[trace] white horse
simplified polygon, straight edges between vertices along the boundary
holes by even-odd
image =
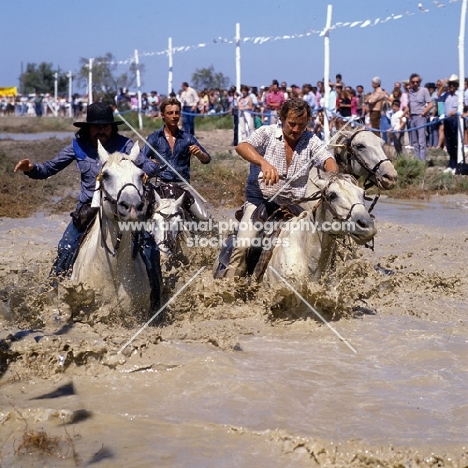
[[[97,184],[100,201],[99,214],[81,246],[72,271],[71,280],[85,283],[102,294],[104,302],[116,303],[124,311],[147,313],[150,309],[150,299],[151,289],[144,261],[139,254],[135,255],[132,229],[125,229],[121,223],[141,222],[146,220],[148,208],[144,183],[145,173],[134,164],[139,153],[138,142],[133,147],[129,156],[118,152],[109,154],[99,142],[98,152],[102,169]]]
[[[155,189],[155,207],[152,218],[152,233],[161,255],[161,262],[167,262],[171,256],[177,252],[179,247],[180,235],[187,217],[183,207],[185,195],[184,193],[177,198],[161,198]]]
[[[350,174],[357,178],[362,176],[365,177],[364,188],[366,189],[373,185],[377,186],[380,189],[387,190],[391,189],[396,185],[397,177],[397,173],[392,163],[387,157],[383,149],[384,145],[384,141],[372,132],[361,129],[351,131],[340,131],[336,141],[331,145],[334,149],[334,155],[341,173]],[[316,170],[312,170],[309,176],[309,180],[314,180],[317,174]]]
[[[373,217],[368,213],[364,204],[364,190],[355,184],[353,176],[343,174],[333,175],[322,173],[314,181],[317,188],[316,192],[312,198],[316,199],[301,205],[306,208],[302,214],[286,223],[278,236],[277,241],[263,279],[267,283],[271,285],[282,283],[281,277],[288,281],[302,282],[307,280],[312,281],[318,281],[330,265],[337,239],[342,238],[349,235],[357,244],[365,244],[373,239],[376,233]]]

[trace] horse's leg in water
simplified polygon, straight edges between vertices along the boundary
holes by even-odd
[[[160,253],[151,234],[145,231],[141,249],[140,252],[146,268],[151,289],[150,298],[150,313],[154,313],[158,311],[161,306],[162,282],[162,276],[160,262]],[[161,318],[159,318],[156,322],[160,322]]]

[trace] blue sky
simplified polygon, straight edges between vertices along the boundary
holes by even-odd
[[[446,7],[439,7],[431,0],[281,0],[167,0],[8,0],[8,15],[3,18],[0,34],[0,86],[16,86],[21,72],[21,64],[48,62],[66,72],[79,70],[79,59],[101,56],[110,51],[119,61],[129,59],[137,48],[146,67],[142,77],[142,91],[168,92],[168,58],[164,55],[144,55],[167,50],[168,38],[172,37],[173,47],[207,44],[202,48],[194,48],[174,54],[173,72],[174,86],[178,90],[182,81],[189,81],[195,69],[212,66],[229,78],[232,84],[236,83],[235,45],[213,40],[218,38],[235,39],[235,23],[240,23],[241,37],[255,38],[291,35],[321,30],[325,26],[327,5],[333,5],[332,24],[370,20],[371,24],[394,14],[404,17],[364,27],[346,25],[330,32],[330,76],[341,73],[345,83],[354,86],[361,84],[369,91],[372,76],[382,76],[382,87],[392,89],[394,81],[406,80],[412,72],[418,72],[426,83],[458,73],[458,40],[460,24],[461,0],[439,0]],[[255,44],[253,39],[241,44],[241,82],[250,85],[268,85],[273,78],[292,84],[314,83],[323,77],[324,40],[317,33],[307,36]],[[124,72],[128,65],[120,65],[117,72]],[[428,11],[422,13],[418,4]]]

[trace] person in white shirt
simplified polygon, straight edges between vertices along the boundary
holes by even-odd
[[[404,134],[403,130],[404,130],[406,122],[406,117],[404,117],[404,111],[400,110],[401,100],[395,99],[392,103],[392,109],[390,117],[391,121],[391,127],[386,131],[391,134],[391,139],[393,142],[395,150],[397,154],[402,154],[402,141]]]
[[[197,113],[197,109],[199,98],[198,94],[195,89],[191,88],[187,82],[183,82],[182,85],[181,101],[182,105],[183,127],[184,131],[193,135],[195,134],[194,129],[194,124],[195,114]]]

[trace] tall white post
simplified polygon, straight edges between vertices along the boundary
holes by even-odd
[[[331,25],[332,11],[332,5],[328,5],[327,10],[327,14],[325,30],[324,47],[324,89],[325,93],[324,98],[324,107],[328,109],[329,107],[329,97],[330,93],[329,80],[330,55],[329,34],[330,29]],[[324,110],[324,138],[327,144],[330,140],[330,133],[328,117],[327,110]]]
[[[168,73],[168,96],[169,96],[173,89],[173,54],[172,39],[173,38],[169,37],[168,42],[168,66],[169,64]]]
[[[464,98],[464,79],[465,75],[464,56],[465,25],[466,21],[467,4],[467,0],[463,0],[461,9],[459,43],[458,47],[459,49],[459,73],[458,108],[458,144],[457,159],[458,163],[464,162],[463,159],[464,131],[463,118],[462,116],[464,104],[463,102]]]
[[[54,104],[53,108],[54,110],[54,116],[57,117],[58,115],[58,74],[59,73],[55,72],[54,77]]]
[[[240,23],[236,23],[236,84],[237,92],[240,92],[241,80],[241,62],[240,41]]]
[[[93,58],[90,58],[88,68],[89,68],[88,79],[88,104],[92,104],[93,100],[92,91],[92,72],[93,62]]]
[[[72,73],[70,70],[67,75],[67,76],[69,80],[68,92],[69,110],[68,115],[69,113],[69,117],[72,117],[73,115],[72,102]]]
[[[143,124],[141,110],[142,105],[141,104],[141,83],[139,65],[139,58],[138,51],[139,50],[135,49],[135,53],[136,75],[137,88],[138,98],[138,108],[137,110],[138,114],[139,130],[143,129]]]

